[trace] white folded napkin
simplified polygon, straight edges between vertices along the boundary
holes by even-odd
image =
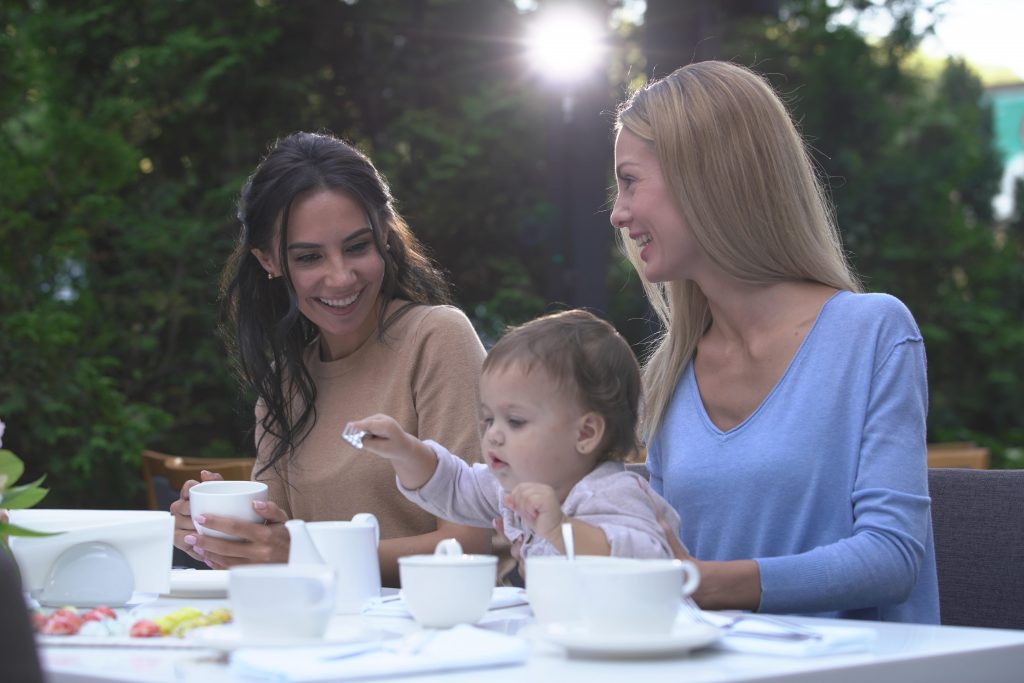
[[[702,611],[703,620],[723,628],[722,636],[715,645],[719,649],[756,654],[808,657],[855,652],[868,650],[877,639],[877,631],[867,627],[794,624],[790,626],[784,620],[772,621],[772,616],[762,618],[755,614],[737,621],[733,615]]]
[[[406,603],[400,594],[371,599],[367,601],[362,611],[363,616],[373,616],[407,618],[413,618]],[[505,608],[528,604],[524,590],[516,587],[496,587],[493,592],[489,610]]]
[[[460,625],[450,629],[417,631],[403,639],[328,647],[261,649],[239,649],[231,654],[230,669],[233,674],[254,679],[287,683],[322,681],[343,681],[378,678],[433,672],[515,665],[525,663],[530,647],[523,639],[480,629],[467,625]]]

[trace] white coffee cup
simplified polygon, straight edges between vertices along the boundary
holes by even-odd
[[[258,523],[264,520],[253,508],[253,501],[267,501],[268,491],[266,483],[251,481],[218,481],[203,482],[193,486],[189,491],[190,510],[193,523],[199,533],[214,537],[239,541],[239,537],[204,527],[194,520],[199,515],[213,515],[233,518],[248,522]]]
[[[541,624],[578,621],[582,619],[580,580],[578,571],[580,567],[639,562],[637,559],[605,556],[576,556],[572,562],[563,556],[546,556],[531,556],[526,558],[526,596],[537,622]]]
[[[324,564],[266,564],[234,566],[229,571],[229,599],[234,621],[238,626],[244,639],[302,639],[319,638],[324,635],[334,607],[335,572],[332,568]]]
[[[413,555],[398,558],[403,598],[416,621],[425,627],[446,628],[462,623],[477,623],[489,608],[497,576],[497,557],[492,555],[480,555],[462,554],[462,548],[455,539],[445,539],[439,543],[434,555]]]
[[[604,635],[657,635],[671,632],[684,596],[691,595],[700,583],[699,571],[693,562],[675,559],[651,559],[622,564],[604,564],[582,565],[579,569],[583,599],[581,613],[590,631]]]

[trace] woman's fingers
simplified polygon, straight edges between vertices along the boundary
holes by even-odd
[[[196,533],[184,536],[183,540],[194,553],[209,564],[224,567],[247,563],[262,563],[287,562],[291,536],[283,524],[289,516],[274,503],[257,501],[253,506],[264,520],[262,523],[253,523],[232,518],[205,514],[197,520],[203,527],[236,537],[237,539],[225,539]]]
[[[268,501],[253,501],[253,509],[264,519],[265,523],[274,524],[282,524],[289,520],[289,515],[275,503]]]
[[[199,523],[210,529],[234,536],[241,540],[222,539],[198,533],[191,517],[189,498],[190,488],[202,482],[190,480],[183,485],[179,499],[170,505],[170,510],[174,517],[174,545],[193,558],[204,562],[210,567],[220,569],[247,562],[287,562],[289,535],[283,524],[289,516],[278,506],[272,502],[254,501],[253,506],[256,513],[263,518],[263,522],[253,523],[222,516],[206,515],[198,519]],[[219,473],[202,469],[199,476],[203,482],[224,480]]]
[[[670,548],[677,559],[686,560],[692,560],[692,557],[682,543],[674,529],[665,520],[660,513],[656,513],[656,519],[664,534],[667,542]]]
[[[641,480],[637,482],[641,489],[646,495],[657,523],[662,530],[668,545],[677,559],[688,560],[693,559],[681,541],[676,530],[666,521],[661,513],[660,508],[649,486],[648,481]]]

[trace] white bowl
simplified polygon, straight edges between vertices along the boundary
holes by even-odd
[[[137,592],[164,593],[168,592],[173,548],[173,517],[166,511],[129,511],[30,509],[9,511],[11,523],[31,530],[61,533],[47,537],[10,537],[10,547],[19,567],[24,589],[37,597],[49,584],[52,590],[56,579],[62,593],[69,595],[65,604],[76,604],[73,586],[81,582],[84,605],[90,602],[85,596],[101,577],[94,575],[95,568],[104,562],[119,570],[126,565],[134,582],[132,589]],[[102,545],[113,549],[105,554],[97,548]],[[60,576],[52,575],[55,568],[66,573]],[[125,581],[126,571],[116,580]],[[83,572],[90,575],[76,576]]]
[[[462,623],[473,624],[480,620],[488,610],[496,581],[497,567],[497,557],[492,555],[435,555],[404,556],[399,558],[399,567],[403,598],[416,621],[425,627],[446,628]]]

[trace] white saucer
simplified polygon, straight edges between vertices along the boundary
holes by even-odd
[[[243,648],[314,647],[334,645],[348,643],[379,640],[394,635],[377,630],[371,630],[354,625],[330,623],[326,634],[321,638],[244,638],[237,624],[230,623],[194,629],[188,632],[184,640],[192,642],[194,647],[199,642],[203,646],[227,651]]]
[[[593,634],[584,622],[549,623],[539,631],[541,637],[565,648],[570,656],[609,658],[635,658],[664,657],[684,654],[694,649],[710,645],[720,637],[721,631],[717,627],[698,623],[677,623],[670,634]]]
[[[207,599],[226,598],[228,590],[228,570],[218,570],[175,569],[170,572],[170,587],[167,596],[177,598]]]

